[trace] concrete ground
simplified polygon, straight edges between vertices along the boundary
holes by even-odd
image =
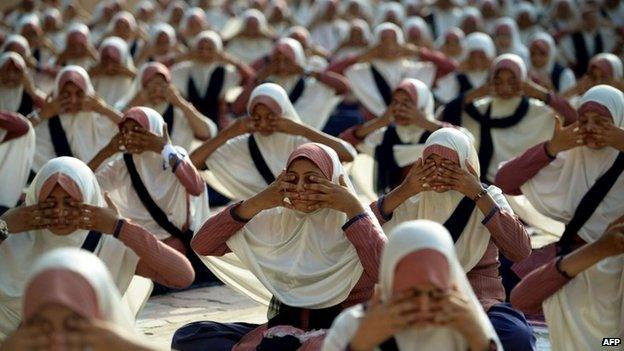
[[[259,304],[225,286],[214,286],[180,292],[151,298],[139,316],[137,323],[139,328],[151,342],[163,347],[168,347],[174,332],[180,327],[190,322],[207,320],[222,322],[238,322],[261,323],[266,322],[266,307]],[[538,341],[538,351],[550,351],[547,329],[540,328],[535,330]]]

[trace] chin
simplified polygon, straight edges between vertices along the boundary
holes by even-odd
[[[294,208],[298,211],[305,213],[311,213],[315,211],[316,210],[312,210],[308,209],[308,206],[313,205],[317,202],[313,202],[301,200],[295,200],[291,199],[291,202]]]
[[[448,191],[449,190],[436,189],[432,190],[437,193],[444,193]]]
[[[598,145],[594,142],[589,142],[585,145],[589,148],[595,150],[599,150],[604,148],[606,146],[602,146]]]

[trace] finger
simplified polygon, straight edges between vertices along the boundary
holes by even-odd
[[[309,190],[311,190],[323,193],[328,193],[333,190],[332,189],[331,187],[321,184],[312,183],[312,184],[307,183],[305,184],[304,185],[304,189]]]
[[[339,184],[344,187],[348,186],[347,185],[347,183],[346,183],[344,174],[341,174],[339,177]]]
[[[562,128],[563,123],[561,117],[560,117],[557,115],[555,115],[555,131],[559,131],[563,129]]]
[[[104,194],[105,200],[107,204],[108,208],[112,209],[113,210],[117,213],[118,213],[118,210],[114,202],[110,199],[109,192],[105,192]]]
[[[473,176],[478,177],[477,173],[473,166],[471,164],[469,160],[467,159],[466,158],[465,162],[468,172],[472,174]]]
[[[55,201],[53,200],[45,200],[47,201],[39,202],[36,206],[37,209],[43,210],[55,207],[56,205]]]
[[[313,201],[323,201],[327,202],[330,200],[330,196],[325,194],[300,194],[298,198],[302,200]]]
[[[331,187],[335,184],[330,181],[324,178],[316,176],[311,176],[310,175],[309,180],[315,183],[321,184],[327,186]]]
[[[297,187],[296,185],[288,182],[282,181],[281,180],[278,184],[278,188],[282,191],[296,191]]]

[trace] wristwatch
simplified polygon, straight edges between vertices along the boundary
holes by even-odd
[[[5,221],[0,219],[0,241],[3,241],[7,239],[9,234],[8,228],[6,223]]]

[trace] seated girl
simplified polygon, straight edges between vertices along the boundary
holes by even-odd
[[[370,303],[354,306],[344,311],[338,316],[324,341],[322,351],[421,350],[469,351],[503,350],[490,321],[482,309],[467,279],[455,251],[452,239],[447,230],[440,224],[425,220],[405,222],[392,231],[382,255],[379,278],[379,287]]]
[[[479,180],[480,170],[476,151],[470,138],[460,131],[452,128],[443,128],[433,133],[425,144],[422,158],[417,161],[403,183],[370,206],[387,233],[402,222],[417,219],[427,219],[443,224],[450,232],[456,247],[459,261],[480,302],[491,321],[506,350],[532,350],[535,346],[535,338],[524,316],[505,302],[505,292],[499,271],[499,253],[504,254],[510,261],[517,262],[529,256],[531,249],[529,237],[523,225],[516,216],[499,189],[494,186],[485,187]]]
[[[274,350],[289,344],[293,350],[299,346],[319,348],[323,332],[309,333],[309,331],[329,328],[333,320],[343,309],[371,298],[374,283],[377,281],[380,253],[386,239],[376,221],[364,208],[357,197],[335,151],[321,144],[307,143],[294,150],[286,163],[286,168],[269,187],[249,199],[228,207],[205,223],[193,239],[192,247],[200,255],[221,256],[232,250],[273,295],[268,324],[260,326],[237,323],[196,322],[179,329],[174,336],[172,347],[181,351],[198,349],[215,350],[232,350],[238,342],[237,350],[255,350],[259,344],[259,349]]]
[[[18,327],[21,319],[20,299],[23,295],[28,271],[34,261],[52,249],[62,247],[80,248],[94,253],[106,264],[119,291],[124,295],[135,273],[170,287],[187,287],[193,280],[194,274],[190,264],[182,255],[155,239],[153,235],[140,226],[127,221],[118,211],[107,196],[103,195],[93,172],[82,162],[74,158],[60,157],[50,161],[42,167],[28,189],[25,204],[5,212],[0,219],[5,222],[9,233],[8,239],[0,243],[0,319],[0,339]]]
[[[120,294],[107,267],[93,254],[74,248],[59,248],[46,253],[34,262],[32,272],[27,281],[24,295],[22,299],[23,323],[0,346],[0,351],[26,351],[38,349],[52,349],[67,350],[74,349],[146,351],[157,350],[145,342],[135,328],[134,319],[123,306]]]
[[[236,199],[243,199],[253,196],[271,184],[280,173],[289,155],[299,146],[308,142],[318,142],[329,146],[337,152],[341,161],[352,161],[357,152],[346,142],[318,131],[303,124],[283,88],[273,83],[265,83],[255,88],[250,97],[247,107],[248,117],[241,118],[191,153],[191,159],[197,168],[208,168],[227,191]]]

